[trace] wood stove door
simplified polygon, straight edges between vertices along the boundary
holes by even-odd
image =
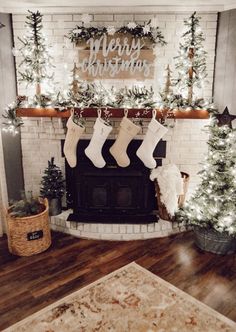
[[[112,213],[126,213],[142,210],[145,208],[145,199],[143,190],[139,189],[143,187],[142,184],[143,175],[140,171],[133,172],[127,176],[121,176],[120,174],[113,171],[111,175],[105,174],[103,176],[90,173],[85,174],[81,177],[81,181],[77,182],[78,188],[78,195],[77,199],[78,205],[78,210],[94,211]]]

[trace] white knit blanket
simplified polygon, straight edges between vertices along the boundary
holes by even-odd
[[[161,201],[165,206],[170,216],[174,216],[175,211],[177,211],[178,207],[178,196],[183,194],[183,180],[181,176],[180,170],[178,168],[175,164],[171,164],[162,166],[152,170],[149,178],[153,181],[156,179],[158,183],[160,190],[160,197]]]

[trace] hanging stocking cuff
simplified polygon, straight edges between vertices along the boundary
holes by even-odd
[[[149,124],[148,127],[148,129],[154,133],[162,134],[160,135],[162,136],[166,135],[164,134],[169,130],[161,124],[155,119],[152,119]]]
[[[66,158],[70,166],[71,167],[75,167],[77,163],[77,157],[76,152],[77,144],[81,136],[85,130],[85,127],[81,124],[76,124],[72,119],[73,115],[68,119],[67,124],[67,128],[68,128],[65,140],[65,142],[63,150]]]
[[[123,117],[122,122],[121,120],[120,126],[123,130],[133,137],[136,136],[141,129],[141,127],[136,125],[130,120],[126,117]]]
[[[99,117],[95,122],[93,129],[99,131],[101,136],[107,137],[112,130],[112,126],[104,120],[103,119]]]
[[[66,127],[67,125],[68,130],[72,130],[77,133],[79,134],[84,132],[85,128],[82,124],[76,124],[72,119],[72,117],[70,117],[67,122]]]

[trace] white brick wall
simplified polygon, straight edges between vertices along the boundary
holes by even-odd
[[[173,163],[177,165],[181,171],[185,172],[190,174],[190,184],[188,194],[192,192],[199,180],[197,173],[201,168],[201,163],[206,155],[207,151],[207,146],[206,142],[208,137],[205,131],[203,131],[204,127],[208,124],[209,120],[183,120],[176,120],[174,128],[169,130],[163,139],[167,141],[167,154],[166,159],[163,160],[163,164]]]
[[[147,13],[143,14],[137,13],[128,13],[118,14],[108,13],[104,14],[100,13],[91,15],[92,20],[91,24],[95,26],[100,26],[109,25],[120,26],[134,20],[139,23],[144,23],[156,15],[160,27],[168,45],[160,49],[160,53],[156,60],[155,78],[154,82],[147,80],[145,84],[149,85],[153,83],[157,96],[159,90],[163,83],[163,75],[166,64],[170,64],[174,72],[174,62],[173,58],[177,53],[179,45],[179,38],[183,31],[183,19],[189,16],[191,13],[187,12],[182,14],[176,13]],[[64,89],[66,84],[65,79],[69,82],[74,60],[77,58],[76,52],[68,52],[68,48],[73,51],[73,46],[65,36],[77,24],[81,23],[81,13],[44,15],[43,19],[45,31],[48,40],[53,46],[54,60],[56,67],[56,81],[58,81],[57,88]],[[213,74],[213,68],[215,53],[215,41],[216,35],[217,13],[200,13],[201,18],[201,25],[206,38],[205,47],[208,52],[207,63],[207,68],[209,84],[204,87],[203,96],[207,98],[211,97]],[[14,40],[17,48],[20,44],[17,37],[24,35],[24,27],[25,15],[18,14],[13,16]],[[133,82],[126,82],[114,80],[111,82],[117,86],[129,85]],[[19,94],[24,95],[26,91],[24,84],[18,86]],[[16,57],[17,66],[21,61],[20,57]],[[28,88],[27,95],[34,92]],[[65,63],[69,69],[63,69]]]

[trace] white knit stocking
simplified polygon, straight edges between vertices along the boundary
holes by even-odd
[[[130,162],[130,160],[128,156],[126,151],[128,146],[131,141],[137,134],[140,131],[141,127],[136,125],[131,121],[127,118],[127,113],[123,118],[120,124],[120,129],[117,138],[115,142],[110,149],[110,152],[117,162],[117,164],[121,167],[125,167],[129,166]]]
[[[85,150],[85,153],[87,157],[91,160],[96,167],[100,168],[104,167],[106,163],[102,155],[102,148],[109,134],[112,130],[112,126],[102,119],[99,113],[99,115],[94,125],[94,131],[92,137],[88,146]]]
[[[160,124],[156,119],[156,112],[153,112],[153,117],[148,126],[147,132],[145,136],[141,145],[137,151],[136,154],[146,167],[152,169],[156,167],[156,161],[153,157],[153,153],[155,148],[157,144],[160,140],[165,134],[168,131],[167,128]]]
[[[64,148],[63,150],[68,163],[72,168],[76,166],[77,162],[77,155],[76,157],[77,149],[77,145],[79,140],[85,129],[85,128],[82,124],[78,123],[78,124],[73,121],[74,114],[72,112],[72,114],[68,120],[66,125],[68,129],[67,132],[65,141]]]

